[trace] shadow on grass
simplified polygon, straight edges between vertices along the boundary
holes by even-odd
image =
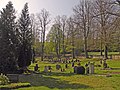
[[[51,76],[69,76],[76,75],[74,73],[70,73],[62,72],[52,72],[44,73],[46,72],[41,72],[42,75]]]
[[[82,84],[71,83],[67,81],[62,81],[59,79],[54,78],[46,76],[34,75],[29,75],[27,76],[20,76],[20,82],[27,82],[31,83],[31,85],[36,87],[43,86],[47,87],[51,89],[55,88],[62,89],[83,89],[92,88],[92,87]]]

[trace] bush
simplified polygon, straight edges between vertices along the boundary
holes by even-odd
[[[5,85],[9,83],[9,81],[8,77],[2,74],[0,76],[0,85]]]

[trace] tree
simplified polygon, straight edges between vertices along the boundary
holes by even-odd
[[[49,16],[49,12],[44,9],[42,9],[40,13],[40,14],[37,15],[38,21],[40,26],[40,30],[41,36],[40,35],[41,39],[40,42],[41,40],[41,61],[43,61],[44,54],[44,50],[45,36],[48,24],[50,23]]]
[[[72,57],[74,60],[75,56],[75,38],[77,29],[75,23],[74,25],[74,21],[72,17],[68,18],[67,21],[68,33],[70,41],[70,45],[73,47],[71,47],[72,51]]]
[[[19,51],[18,62],[18,66],[21,68],[26,69],[28,65],[29,66],[31,64],[32,56],[32,30],[30,28],[30,23],[31,23],[29,15],[28,7],[28,3],[27,2],[24,6],[23,10],[22,11],[21,16],[18,21],[18,25],[19,29],[18,27],[19,34],[18,35],[20,36],[18,36],[20,44],[19,42]]]
[[[79,30],[82,32],[84,41],[84,47],[85,57],[88,58],[88,50],[87,52],[88,44],[88,37],[91,29],[92,15],[90,9],[91,11],[91,5],[90,1],[84,0],[83,0],[79,3],[81,4],[79,4],[73,8],[75,18],[75,22],[78,26],[79,24]]]
[[[15,73],[13,72],[17,70],[17,43],[16,30],[15,18],[16,20],[15,11],[15,10],[13,6],[12,2],[8,2],[8,5],[7,3],[6,8],[3,8],[2,12],[1,10],[0,25],[0,73]]]
[[[65,31],[66,27],[66,24],[67,18],[64,14],[61,18],[61,24],[62,28],[61,26],[62,30],[62,40],[63,38],[62,43],[63,56],[65,57],[65,51],[66,53],[65,46],[65,33],[66,29]]]
[[[47,35],[47,41],[51,43],[53,45],[54,49],[54,51],[55,51],[58,58],[60,58],[61,51],[61,47],[62,39],[61,41],[62,37],[62,30],[60,29],[60,25],[56,23],[56,24],[53,25],[50,30],[48,34]]]
[[[106,0],[96,0],[96,4],[94,5],[95,7],[95,11],[93,12],[97,15],[94,15],[100,26],[100,31],[99,29],[100,33],[100,37],[102,46],[103,44],[104,50],[104,58],[107,59],[108,59],[108,47],[111,37],[110,39],[111,35],[111,34],[113,31],[111,27],[113,26],[115,16],[114,16],[109,13],[108,12],[108,11],[113,13],[116,12],[116,7],[113,6],[115,5],[110,4],[111,0],[107,1],[108,0],[104,1]]]

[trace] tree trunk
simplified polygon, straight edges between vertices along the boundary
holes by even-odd
[[[100,42],[100,55],[103,56],[102,45],[102,39]]]
[[[104,59],[108,59],[108,48],[106,44],[104,47]]]
[[[87,38],[85,38],[84,42],[84,46],[85,58],[89,58],[87,50]]]
[[[63,55],[65,58],[65,50],[64,39],[64,33],[63,35]]]
[[[41,57],[41,61],[43,61],[44,55],[44,43],[42,43],[42,50]]]
[[[73,46],[72,51],[72,58],[75,59],[75,52],[74,45],[74,41],[72,41],[72,48]]]

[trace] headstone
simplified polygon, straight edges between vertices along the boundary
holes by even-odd
[[[93,55],[90,55],[90,58],[93,58]]]
[[[68,64],[65,64],[65,68],[68,68]]]
[[[88,67],[88,64],[86,62],[85,67]]]
[[[44,72],[48,72],[48,67],[46,65],[44,68]]]
[[[63,67],[63,72],[65,72],[65,69]]]
[[[108,67],[106,62],[104,62],[103,65],[104,68],[107,68]]]
[[[75,61],[76,63],[77,61],[77,57]]]
[[[108,74],[107,73],[106,77],[112,77],[112,75]]]
[[[77,61],[80,62],[80,60]]]
[[[70,60],[69,63],[71,63]]]
[[[62,67],[61,69],[61,73],[63,71]]]
[[[77,66],[75,66],[74,69],[74,73],[77,73]]]
[[[89,74],[94,74],[94,63],[90,63],[89,66]]]
[[[56,66],[57,71],[58,70],[62,67],[58,64]]]
[[[80,62],[76,65],[80,66],[81,65]]]
[[[72,67],[74,67],[74,62],[72,62]]]
[[[38,67],[39,68],[37,63],[34,68],[34,71],[38,71]]]
[[[102,64],[102,60],[100,60],[100,64]]]
[[[85,74],[85,68],[82,66],[78,66],[77,69],[77,74]]]
[[[112,59],[112,55],[110,55],[110,59]]]
[[[48,66],[48,70],[51,70],[53,68],[50,66]]]

